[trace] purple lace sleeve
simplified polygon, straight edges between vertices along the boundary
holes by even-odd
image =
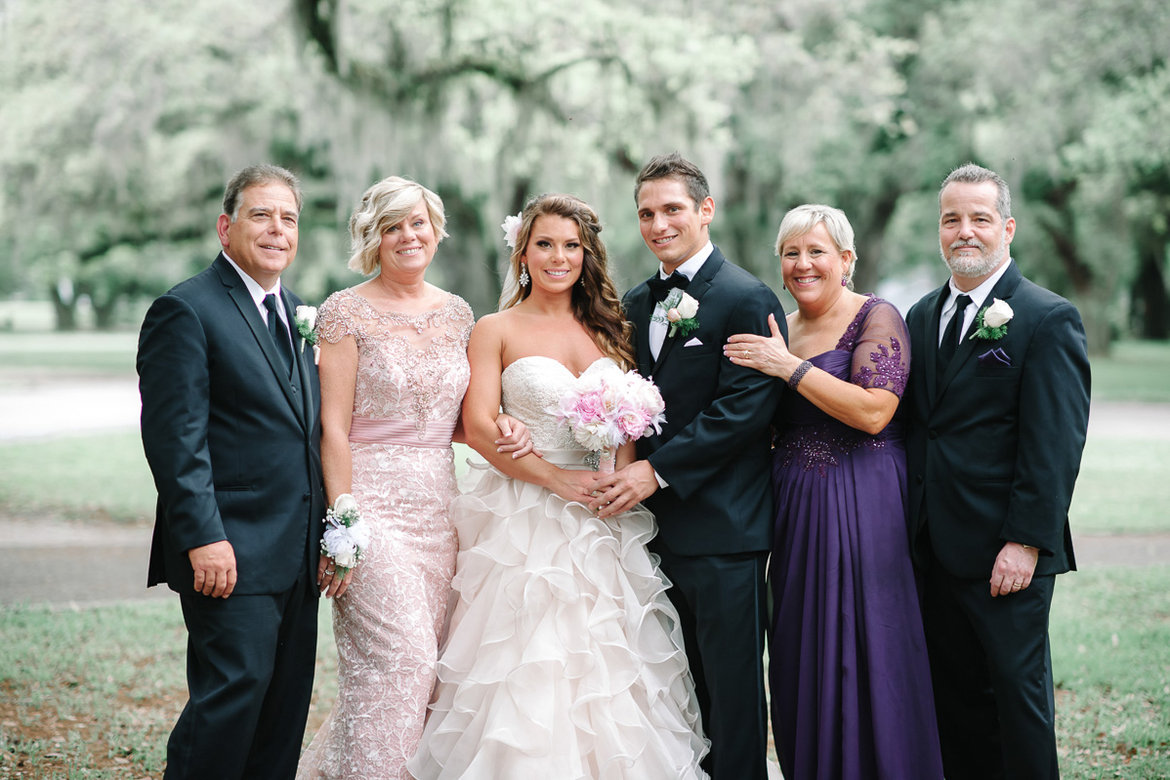
[[[850,381],[862,387],[885,389],[901,397],[905,391],[910,365],[910,343],[905,322],[898,310],[892,304],[880,299],[874,299],[865,316],[858,324],[853,343]]]

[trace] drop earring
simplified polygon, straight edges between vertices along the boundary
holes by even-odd
[[[521,262],[521,272],[518,280],[521,287],[527,287],[530,281],[530,278],[525,264]]]

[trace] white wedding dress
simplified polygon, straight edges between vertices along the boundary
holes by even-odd
[[[656,532],[654,517],[641,506],[615,518],[600,521],[582,504],[569,502],[541,487],[507,477],[482,462],[471,466],[468,491],[454,500],[451,513],[459,538],[451,625],[440,655],[437,684],[418,754],[407,765],[413,776],[425,780],[455,778],[562,780],[589,778],[654,780],[707,777],[697,764],[707,750],[675,611],[665,595],[666,585],[645,545]],[[525,422],[545,459],[563,467],[583,468],[585,452],[551,411],[575,377],[565,366],[549,358],[532,355],[510,364],[502,374],[504,411]],[[616,368],[608,358],[601,358],[588,371]]]

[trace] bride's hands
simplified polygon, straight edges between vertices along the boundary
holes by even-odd
[[[802,360],[790,353],[773,314],[769,314],[767,322],[772,336],[766,337],[748,333],[732,335],[723,347],[724,355],[734,364],[754,369],[771,376],[778,377],[786,381],[800,364]]]
[[[566,469],[556,468],[545,487],[567,501],[582,503],[587,503],[594,489],[595,479],[595,472],[577,469]]]

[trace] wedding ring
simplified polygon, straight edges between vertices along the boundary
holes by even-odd
[[[1014,582],[1012,588],[1014,590],[1019,590],[1021,587],[1021,583],[1019,582]]]
[[[328,570],[328,569],[324,571],[324,574],[330,576],[334,575],[335,571],[333,570]]]

